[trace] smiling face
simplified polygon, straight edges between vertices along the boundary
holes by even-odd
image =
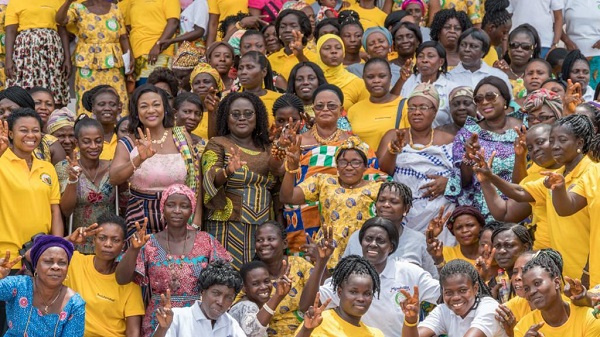
[[[245,138],[250,137],[256,127],[256,111],[251,101],[244,98],[239,98],[231,103],[228,119],[227,121],[230,132],[235,136],[242,139]]]
[[[94,238],[94,242],[95,258],[106,261],[114,261],[120,254],[124,246],[125,240],[125,234],[122,228],[117,224],[109,223],[101,224],[102,231],[97,234]]]
[[[103,130],[95,127],[84,127],[79,130],[79,136],[77,140],[77,143],[79,147],[79,152],[81,157],[91,160],[98,160],[102,152],[104,143]]]
[[[117,122],[117,118],[119,113],[119,100],[114,94],[110,93],[103,93],[95,97],[92,107],[92,112],[96,119],[103,125],[110,125],[114,126]]]
[[[461,246],[478,245],[481,226],[475,217],[466,214],[457,217],[454,222],[453,229],[454,235]]]
[[[214,78],[208,73],[201,73],[197,75],[193,80],[192,87],[192,91],[196,94],[203,100],[205,99],[208,94],[211,87],[217,89],[217,84]]]
[[[71,126],[65,126],[55,131],[52,135],[56,137],[68,156],[71,156],[76,146],[76,139],[74,133],[74,128]]]
[[[262,305],[267,302],[270,298],[273,287],[270,275],[267,269],[260,267],[252,270],[246,274],[246,278],[244,280],[244,284],[243,288],[247,298],[253,302]]]
[[[396,223],[400,222],[404,218],[404,214],[408,212],[407,208],[399,194],[395,190],[385,189],[380,192],[377,199],[375,204],[377,216],[379,216],[391,221],[391,222]]]
[[[340,100],[337,95],[333,91],[325,90],[318,93],[315,98],[313,108],[314,106],[315,118],[315,123],[320,126],[332,124],[336,124],[342,109],[342,105]],[[334,108],[336,109],[329,109]]]
[[[386,59],[391,47],[386,37],[383,33],[379,32],[374,32],[369,35],[366,40],[366,51],[370,57],[377,57]]]
[[[208,62],[212,67],[216,69],[221,76],[222,77],[228,74],[233,64],[233,55],[230,49],[222,45],[215,48],[212,52],[209,57]]]
[[[339,305],[346,315],[360,319],[368,310],[373,300],[373,281],[369,275],[365,275],[351,274],[346,281],[341,284],[338,288],[338,294],[340,302]]]
[[[462,39],[458,48],[459,56],[462,63],[465,67],[472,67],[480,65],[482,61],[483,53],[483,42],[475,38],[471,34]]]
[[[523,268],[527,262],[531,260],[533,254],[527,253],[522,253],[516,260],[513,267],[511,279],[511,285],[515,292],[519,297],[525,298],[525,293],[523,287]]]
[[[501,96],[499,89],[492,85],[488,84],[483,84],[478,90],[475,94],[475,96],[479,96],[484,98],[481,102],[477,104],[477,109],[483,116],[486,120],[487,119],[493,120],[505,115],[504,108],[506,104],[506,100]],[[486,96],[489,98],[485,98]]]
[[[412,57],[417,49],[419,43],[416,36],[413,31],[405,27],[400,27],[396,32],[394,36],[394,42],[395,48],[399,55],[405,57]]]
[[[330,67],[334,67],[338,66],[343,63],[344,54],[343,47],[341,43],[337,40],[333,39],[329,39],[323,44],[319,52],[321,57],[322,62],[326,65]]]
[[[550,135],[550,129],[540,128],[542,127],[538,127],[534,129],[527,132],[526,139],[526,144],[528,152],[533,162],[541,167],[548,168],[552,166],[556,163],[552,155],[552,149],[550,145],[549,139]]]
[[[266,45],[266,49],[268,53],[273,53],[281,49],[282,47],[281,43],[277,37],[276,32],[276,30],[274,26],[268,26],[263,33]]]
[[[237,75],[241,85],[247,90],[251,90],[262,87],[263,80],[267,72],[267,68],[261,69],[261,65],[250,56],[246,56],[241,58],[238,67]]]
[[[363,78],[367,89],[372,97],[383,97],[389,93],[390,86],[391,82],[391,75],[390,71],[389,66],[380,62],[370,64],[364,68]]]
[[[456,48],[459,36],[462,34],[462,28],[460,23],[457,18],[449,18],[445,23],[440,32],[440,43],[448,50],[453,50]]]
[[[589,84],[590,78],[590,68],[589,64],[582,60],[578,60],[574,62],[574,63],[569,74],[569,78],[575,83],[579,83],[583,92],[584,92]]]
[[[169,196],[165,202],[163,215],[166,223],[174,228],[178,228],[185,227],[193,211],[191,202],[188,197],[182,194],[176,193]]]
[[[530,248],[523,244],[512,230],[506,230],[494,236],[493,246],[496,250],[495,260],[500,268],[507,270],[512,270],[516,259],[522,253]]]
[[[137,103],[138,115],[140,121],[144,126],[146,128],[154,128],[162,125],[165,115],[165,111],[162,97],[160,94],[153,92],[147,92],[140,96]]]
[[[44,125],[46,125],[50,115],[55,109],[55,105],[54,98],[48,93],[43,91],[39,91],[31,95],[35,103],[35,110],[42,119]]]
[[[453,120],[455,124],[462,127],[465,123],[468,115],[476,119],[477,114],[476,110],[476,106],[471,97],[465,96],[456,96],[451,100],[450,107],[450,112],[452,116]]]
[[[575,136],[568,127],[557,125],[552,128],[549,139],[549,142],[552,149],[552,156],[557,163],[563,165],[572,161],[581,154],[576,151],[583,149],[583,140]]]
[[[243,55],[250,51],[256,51],[266,56],[267,51],[266,46],[265,39],[262,35],[254,34],[244,37],[240,45],[240,54]]]
[[[227,287],[226,285],[220,285],[216,284],[201,292],[202,297],[202,301],[200,305],[202,311],[206,317],[211,320],[216,320],[230,308],[236,296],[235,289]]]
[[[40,142],[42,137],[41,126],[36,118],[32,117],[23,117],[16,120],[8,135],[12,142],[14,149],[26,153],[31,153],[36,149]]]
[[[287,238],[282,238],[280,229],[270,224],[264,224],[257,228],[255,235],[255,246],[256,254],[260,260],[266,263],[272,261],[280,261],[283,257],[283,252],[287,247]]]
[[[67,254],[64,249],[57,247],[52,247],[45,250],[41,255],[38,260],[35,272],[36,272],[40,281],[48,287],[53,288],[60,286],[66,277],[69,263]]]
[[[195,130],[201,121],[202,117],[202,112],[199,106],[191,102],[185,101],[180,106],[175,115],[176,121],[176,126],[185,126],[187,132],[190,133]]]
[[[436,48],[431,47],[427,47],[422,50],[417,56],[417,64],[416,62],[418,72],[424,76],[428,77],[436,75],[440,70],[444,63],[444,59],[440,57],[440,56]]]
[[[349,54],[359,54],[361,47],[361,41],[363,32],[358,25],[354,24],[349,24],[342,27],[341,30],[340,35],[344,43],[345,51]]]
[[[475,302],[478,291],[478,284],[474,284],[468,276],[464,274],[455,274],[445,278],[442,282],[442,293],[443,301],[448,307],[451,310],[457,315],[464,318],[473,306]]]
[[[5,98],[1,100],[0,101],[0,121],[2,121],[6,120],[11,113],[16,110],[20,108],[20,106],[12,101],[6,98]]]
[[[561,296],[561,285],[559,277],[552,277],[549,272],[548,272],[539,266],[535,266],[523,274],[523,288],[525,295],[525,297],[533,307],[541,311],[549,309],[555,301],[562,301]]]
[[[360,243],[361,243],[363,257],[376,266],[384,265],[386,263],[388,256],[392,253],[393,247],[387,231],[383,227],[377,226],[371,226],[365,232],[363,238]]]
[[[363,159],[356,150],[351,149],[343,152],[342,154],[338,156],[336,161],[338,174],[340,180],[344,183],[351,186],[358,184],[362,179],[366,170],[366,165]]]
[[[296,95],[304,102],[312,102],[312,96],[314,92],[319,85],[318,77],[313,69],[307,66],[299,68],[294,79],[294,87]]]
[[[550,78],[549,70],[545,64],[539,61],[535,61],[528,64],[525,70],[524,81],[524,85],[528,92],[531,92],[535,90],[540,89],[542,84],[548,79]]]

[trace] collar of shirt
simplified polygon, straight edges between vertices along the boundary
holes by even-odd
[[[386,265],[383,271],[380,275],[380,278],[393,279],[394,279],[396,274],[396,270],[395,261],[392,261],[388,258],[386,262]]]
[[[488,68],[493,68],[488,65],[482,60],[481,65],[479,69],[475,71],[471,71],[466,68],[465,69],[461,61],[453,70],[453,72],[460,73],[480,73],[489,74],[490,72]]]
[[[5,159],[12,162],[23,162],[26,166],[25,160],[16,156],[16,155],[12,150],[11,148],[8,148],[1,157]],[[41,167],[40,163],[43,162],[38,159],[32,154],[31,153],[32,159],[32,166],[30,172],[34,172],[37,169]]]
[[[196,301],[192,308],[192,315],[194,319],[195,320],[199,322],[205,321],[209,321],[211,324],[211,320],[205,316],[205,315],[200,307],[201,303],[200,301]],[[213,331],[215,331],[228,326],[226,316],[227,318],[227,313],[223,314],[217,318],[213,327]]]

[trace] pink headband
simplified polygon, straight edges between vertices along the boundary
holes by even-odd
[[[424,15],[425,11],[425,7],[424,4],[422,0],[404,0],[401,7],[402,10],[406,10],[406,7],[410,4],[415,3],[419,5],[420,6],[423,13]]]
[[[196,198],[194,193],[188,186],[181,184],[173,184],[166,188],[163,192],[160,202],[160,212],[163,213],[165,204],[167,200],[171,195],[176,194],[181,194],[187,196],[190,201],[192,205],[192,210],[194,211],[196,207]]]

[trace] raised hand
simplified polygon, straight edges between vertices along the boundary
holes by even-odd
[[[483,148],[476,154],[475,161],[474,170],[478,181],[483,182],[490,179],[493,175],[492,167],[493,163],[496,153],[496,151],[493,151],[489,159],[486,162],[485,155]]]
[[[278,296],[283,297],[287,295],[291,289],[293,281],[290,277],[290,266],[287,261],[283,260],[282,265],[280,272],[280,276],[281,275],[278,279],[276,283],[276,293]]]
[[[433,237],[430,230],[426,229],[426,235],[427,251],[430,255],[436,265],[440,265],[444,261],[443,248],[443,243],[438,239]]]
[[[414,292],[412,295],[406,290],[402,289],[400,290],[403,296],[404,295],[406,299],[400,303],[401,308],[405,316],[405,321],[412,324],[416,323],[419,317],[420,304],[419,297],[419,287],[414,285]]]
[[[0,279],[2,279],[9,275],[10,272],[13,266],[17,264],[22,258],[21,256],[17,256],[14,260],[10,261],[10,255],[11,255],[9,250],[7,250],[4,258],[0,260]]]
[[[510,72],[510,67],[506,61],[504,60],[498,60],[493,63],[493,67],[498,69],[508,74],[509,70]]]
[[[320,298],[320,294],[321,293],[317,292],[313,306],[309,307],[305,314],[304,319],[304,327],[307,329],[313,329],[319,326],[322,322],[323,318],[322,313],[327,307],[331,301],[331,298],[327,299],[321,306],[319,306]]]
[[[431,238],[437,238],[441,233],[445,224],[449,218],[451,214],[449,211],[447,214],[444,214],[446,207],[447,206],[442,206],[439,211],[437,216],[432,219],[429,223],[426,231],[430,231]]]
[[[86,242],[86,238],[97,234],[102,231],[103,228],[98,228],[98,224],[95,223],[87,227],[80,227],[75,230],[68,236],[65,239],[75,244],[83,244]]]
[[[160,304],[156,311],[156,317],[158,321],[160,327],[164,329],[168,329],[173,321],[173,315],[171,299],[171,293],[170,289],[166,289],[166,295],[161,293],[160,300]]]
[[[270,126],[269,131],[269,141],[272,143],[276,141],[276,140],[280,138],[282,131],[283,128],[274,124]]]
[[[80,175],[82,171],[82,169],[79,165],[77,158],[76,150],[74,150],[73,153],[73,159],[72,159],[68,156],[66,157],[68,165],[67,168],[68,175],[68,179],[73,182],[78,180]]]
[[[564,294],[572,300],[579,300],[585,297],[587,292],[585,287],[584,287],[579,279],[572,279],[568,276],[564,276],[565,281]]]
[[[258,16],[250,16],[246,17],[241,20],[240,21],[240,25],[245,29],[253,28],[260,29],[262,25],[263,26],[267,26],[268,22],[264,21],[263,18],[267,18],[269,16],[267,15],[260,15]]]
[[[495,319],[501,323],[505,331],[509,336],[513,336],[514,327],[517,325],[517,321],[514,315],[510,309],[501,303],[496,309]]]
[[[419,189],[426,189],[424,196],[428,196],[430,201],[431,201],[444,194],[448,180],[448,178],[443,176],[431,174],[426,174],[427,178],[432,180],[424,185]]]
[[[466,142],[465,147],[465,157],[469,160],[474,160],[477,154],[481,147],[478,138],[478,134],[474,133],[473,133]]]
[[[543,320],[542,322],[532,325],[529,329],[525,334],[524,337],[544,337],[544,334],[539,331],[541,328],[545,323]]]
[[[395,132],[396,137],[388,144],[388,152],[393,155],[395,155],[401,152],[406,144],[405,139],[405,133],[398,129],[396,129]]]
[[[485,244],[482,251],[480,256],[476,260],[475,267],[482,279],[486,281],[490,279],[491,277],[492,266],[496,252],[496,248],[491,248],[486,244]]]
[[[544,171],[540,173],[545,176],[547,177],[544,179],[544,186],[549,189],[553,190],[566,187],[565,186],[565,180],[563,175],[559,173],[557,173],[550,171]]]
[[[147,241],[149,240],[150,236],[150,235],[146,233],[146,231],[148,220],[147,218],[144,218],[144,223],[140,226],[139,222],[135,222],[136,231],[131,237],[130,242],[133,248],[138,249],[144,246]]]
[[[575,113],[575,110],[578,105],[584,102],[582,98],[583,95],[581,85],[580,83],[573,83],[571,79],[567,79],[567,87],[563,102],[563,104],[566,109],[564,109],[563,114],[565,116]]]
[[[314,264],[316,261],[319,255],[319,250],[316,243],[315,244],[316,238],[316,233],[313,234],[313,237],[309,236],[311,235],[307,233],[306,234],[307,243],[303,244],[300,248],[304,253],[304,257],[312,263]]]
[[[295,56],[302,55],[304,47],[302,43],[303,36],[302,32],[293,29],[292,34],[294,38],[293,41],[290,42],[289,47]]]
[[[247,164],[247,162],[240,159],[241,156],[239,148],[236,146],[230,148],[231,154],[228,159],[227,167],[226,168],[226,172],[228,177],[232,175],[238,170],[242,168],[243,166]]]
[[[218,91],[214,87],[210,87],[207,95],[204,100],[204,105],[206,109],[209,114],[212,113],[217,110],[218,105],[220,101],[220,100],[217,95]]]
[[[515,127],[514,129],[516,132],[518,136],[515,140],[514,143],[514,147],[515,155],[523,157],[527,155],[527,149],[526,142],[527,130],[526,126],[522,125],[519,129],[519,127]]]
[[[322,228],[323,237],[317,245],[319,259],[326,261],[330,258],[333,253],[335,249],[335,246],[333,234],[333,226],[329,225],[323,225]]]
[[[404,81],[408,80],[409,77],[413,74],[412,63],[412,58],[408,58],[404,63],[401,68],[400,73],[401,80]]]
[[[0,156],[7,150],[9,145],[8,132],[9,131],[8,124],[6,120],[5,120],[0,123]]]
[[[301,152],[300,150],[301,136],[291,137],[291,143],[286,152],[286,156],[287,170],[294,171],[300,167],[300,158]]]
[[[142,162],[156,154],[156,150],[152,146],[152,139],[150,131],[147,127],[146,130],[145,135],[140,127],[136,130],[138,131],[139,139],[136,139],[136,146],[138,150],[138,154],[141,161]]]

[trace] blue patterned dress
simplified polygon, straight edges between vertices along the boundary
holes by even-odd
[[[471,117],[467,117],[465,124],[456,136],[453,145],[453,171],[449,179],[444,196],[458,205],[470,205],[478,208],[488,222],[493,220],[484,198],[479,182],[474,175],[470,186],[461,187],[461,172],[460,168],[465,152],[465,143],[470,138],[473,133],[478,134],[480,146],[484,150],[486,159],[490,157],[495,150],[496,153],[492,168],[493,173],[507,181],[511,181],[515,161],[514,148],[513,144],[518,135],[512,128],[501,134],[495,133],[482,129],[478,124],[476,120]],[[498,191],[501,196],[506,199],[504,195]]]
[[[4,337],[57,337],[61,336],[66,337],[82,337],[84,334],[85,322],[85,302],[78,293],[72,296],[59,314],[49,314],[43,315],[39,309],[33,306],[33,279],[28,276],[9,276],[0,280],[0,301],[6,301],[6,309],[8,330]]]

